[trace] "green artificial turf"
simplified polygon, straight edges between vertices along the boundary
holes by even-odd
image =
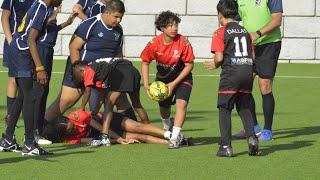
[[[216,107],[218,76],[220,71],[212,72],[205,69],[201,63],[196,63],[193,71],[194,77],[194,84],[185,124],[182,132],[187,136],[193,136],[195,146],[169,150],[166,145],[151,145],[145,144],[123,145],[114,145],[110,147],[101,147],[97,148],[75,145],[55,144],[45,147],[56,154],[51,157],[23,157],[18,153],[0,152],[0,179],[317,179],[320,174],[319,166],[320,156],[320,127],[319,114],[320,64],[279,64],[274,84],[274,94],[276,101],[276,107],[273,127],[274,141],[260,143],[261,155],[257,157],[248,157],[247,152],[247,145],[245,140],[233,140],[232,142],[235,158],[219,158],[215,156],[218,146],[219,137],[218,112]],[[48,106],[57,95],[61,84],[65,63],[64,61],[55,61],[48,100]],[[152,123],[161,126],[157,103],[150,100],[142,89],[141,94],[142,102],[148,113]],[[0,80],[1,84],[0,117],[4,117],[6,113],[6,89],[7,75],[1,67]],[[261,104],[261,97],[258,90],[258,85],[255,81],[254,96],[256,100],[256,108],[259,122],[263,127],[263,116]],[[237,113],[232,114],[232,129],[234,134],[243,128]],[[17,141],[22,144],[24,130],[22,118],[18,122],[19,127],[16,131]],[[0,133],[4,132],[4,122],[0,121]],[[139,61],[135,65],[139,66]]]

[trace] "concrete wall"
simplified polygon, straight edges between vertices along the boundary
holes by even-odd
[[[155,35],[159,33],[154,26],[154,21],[158,13],[167,9],[180,14],[182,21],[179,28],[181,33],[189,37],[189,39],[193,46],[197,59],[207,59],[212,57],[210,51],[211,37],[215,29],[218,28],[216,5],[219,0],[123,0],[126,7],[126,13],[121,24],[124,28],[125,38],[124,52],[126,57],[133,58],[139,57],[141,51],[148,41]],[[320,63],[320,0],[283,0],[284,12],[283,25],[281,28],[283,36],[283,43],[280,58],[284,62],[297,62]],[[73,25],[63,30],[59,34],[57,44],[55,48],[55,56],[64,56],[68,55],[68,44],[72,33],[80,21],[78,19]],[[65,0],[63,3],[62,13],[58,16],[58,21],[66,19],[71,10],[72,6],[77,0]],[[1,27],[0,32],[0,54],[2,54],[2,48],[4,37],[3,32]]]

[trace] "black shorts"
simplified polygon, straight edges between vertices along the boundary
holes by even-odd
[[[219,93],[218,96],[217,108],[225,108],[229,110],[231,110],[233,109],[235,104],[239,107],[239,109],[249,108],[250,99],[251,93],[243,93],[225,94]]]
[[[122,123],[124,120],[124,118],[125,116],[119,113],[113,113],[113,117],[111,122],[110,123],[110,129],[116,133],[120,136],[123,137],[124,134],[125,136],[125,131],[122,127]]]
[[[134,93],[139,93],[140,91],[140,83],[141,77],[139,71],[130,63],[132,62],[120,62],[122,63],[118,63],[112,71],[110,75],[107,80],[108,88],[111,91],[121,92]]]
[[[255,46],[255,55],[256,59],[254,61],[254,71],[260,78],[267,79],[271,79],[275,76],[278,60],[280,54],[281,46],[281,41],[279,42],[268,43],[263,45]]]
[[[173,95],[164,100],[159,102],[159,106],[162,107],[166,107],[166,108],[170,107],[170,106],[175,104],[176,100],[177,99],[181,99],[186,101],[187,102],[188,102],[191,94],[193,84],[192,77],[191,75],[191,78],[183,80],[174,90],[173,93]],[[156,80],[160,80],[160,81],[162,80],[158,79]],[[166,83],[168,82],[162,81]]]
[[[62,84],[63,86],[67,86],[68,87],[80,89],[84,88],[84,87],[83,83],[75,83],[73,80],[73,74],[72,65],[70,59],[70,57],[68,57],[66,65],[63,79]]]

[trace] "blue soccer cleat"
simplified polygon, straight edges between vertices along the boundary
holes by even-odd
[[[261,134],[261,130],[259,124],[258,124],[254,126],[254,132],[256,136],[260,136]]]
[[[272,131],[270,130],[264,129],[261,133],[261,134],[258,139],[259,139],[259,142],[269,141],[272,140]]]

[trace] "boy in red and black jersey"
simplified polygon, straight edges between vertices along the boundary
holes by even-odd
[[[160,14],[155,22],[156,28],[163,33],[153,38],[151,42],[148,43],[141,54],[142,64],[142,74],[144,83],[144,87],[147,92],[149,89],[149,64],[155,59],[157,63],[157,71],[156,80],[164,82],[169,89],[169,98],[163,101],[159,102],[161,118],[164,125],[164,129],[168,130],[172,128],[172,134],[170,148],[179,148],[178,138],[180,131],[185,120],[187,107],[192,88],[193,81],[191,72],[193,68],[194,56],[192,47],[187,38],[179,34],[178,33],[178,25],[181,20],[177,15],[169,11],[165,11]],[[171,105],[176,104],[176,113],[174,123],[174,125],[170,117],[171,109]]]
[[[216,156],[233,156],[231,144],[231,112],[236,104],[238,111],[244,125],[249,147],[249,155],[256,155],[258,150],[258,141],[254,134],[253,125],[253,118],[248,106],[250,101],[253,82],[253,57],[254,55],[252,42],[249,34],[245,28],[241,26],[234,20],[237,15],[238,4],[233,0],[220,0],[217,6],[219,23],[224,26],[215,31],[212,40],[212,45],[211,52],[215,54],[213,61],[207,62],[204,65],[209,69],[217,69],[221,64],[222,71],[221,71],[217,106],[219,109],[219,121],[221,137],[221,144]]]

